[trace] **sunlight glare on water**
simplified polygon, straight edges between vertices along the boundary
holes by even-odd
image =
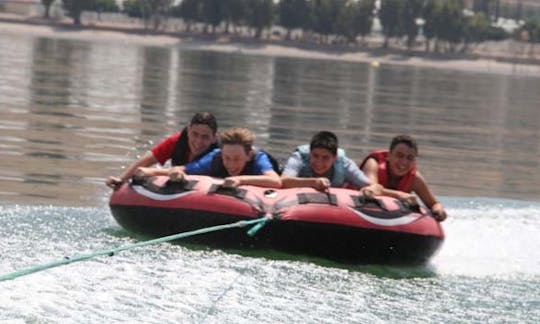
[[[540,246],[540,240],[538,233],[540,226],[540,207],[539,203],[489,199],[455,199],[448,202],[454,207],[451,211],[452,216],[445,225],[446,239],[441,253],[435,257],[433,263],[437,266],[438,270],[450,274],[461,274],[482,276],[486,275],[500,277],[529,275],[538,276],[540,272],[540,249],[534,247]]]

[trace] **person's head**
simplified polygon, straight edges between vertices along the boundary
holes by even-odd
[[[200,112],[195,114],[192,118],[190,123],[187,129],[188,135],[188,144],[191,152],[196,156],[201,154],[205,152],[210,146],[210,145],[216,141],[216,134],[218,126],[216,118],[211,113],[205,112]]]
[[[405,135],[398,135],[393,138],[390,145],[388,158],[387,158],[391,174],[398,176],[402,176],[406,174],[415,166],[416,162],[416,158],[418,154],[418,147],[416,142],[411,136]]]
[[[328,172],[337,158],[338,144],[337,136],[333,133],[328,131],[322,131],[315,134],[312,138],[310,144],[310,165],[314,174],[317,176],[323,176]]]
[[[250,161],[253,155],[252,145],[253,145],[255,138],[254,134],[246,128],[230,128],[220,133],[220,139],[221,153],[224,166],[229,174],[229,175],[234,176],[240,175],[244,168],[246,163]]]

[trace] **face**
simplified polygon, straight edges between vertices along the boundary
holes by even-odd
[[[227,144],[222,147],[221,151],[223,163],[227,171],[231,176],[235,176],[240,175],[246,164],[251,158],[250,154],[247,154],[243,146],[236,144],[233,145]]]
[[[206,125],[202,124],[196,124],[188,126],[188,134],[189,138],[188,143],[191,153],[196,156],[201,154],[208,149],[213,142],[215,142],[215,135],[210,127]]]
[[[312,169],[315,176],[322,176],[326,174],[330,169],[337,158],[337,155],[332,154],[332,152],[327,149],[321,148],[313,148],[310,152],[310,164]]]
[[[416,158],[417,154],[416,150],[402,143],[395,146],[393,150],[389,153],[388,158],[389,166],[391,174],[399,177],[403,176],[413,168],[416,162]]]

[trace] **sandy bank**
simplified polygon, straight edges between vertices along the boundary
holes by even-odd
[[[421,53],[411,55],[406,52],[398,50],[374,48],[355,48],[343,46],[327,46],[308,43],[279,41],[259,41],[251,39],[217,38],[181,33],[150,33],[138,28],[131,28],[124,26],[90,26],[76,27],[63,23],[49,23],[41,21],[26,21],[8,17],[0,17],[0,34],[7,35],[72,39],[91,41],[155,46],[174,47],[187,50],[204,50],[253,55],[280,56],[368,63],[375,67],[388,64],[459,70],[483,73],[494,73],[498,74],[540,77],[540,64],[512,63],[512,56],[505,59],[497,58],[493,59],[471,55],[428,55]]]

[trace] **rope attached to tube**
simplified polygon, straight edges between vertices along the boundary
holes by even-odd
[[[266,216],[260,218],[246,221],[244,220],[228,224],[209,227],[167,236],[151,240],[140,242],[111,249],[98,251],[88,254],[69,257],[66,256],[64,259],[50,263],[36,266],[24,269],[0,276],[0,282],[10,280],[44,270],[76,262],[88,260],[98,256],[106,255],[113,256],[117,253],[123,251],[140,247],[166,242],[197,235],[233,228],[239,228],[254,225],[253,227],[257,229],[249,236],[253,236],[256,231],[269,220]],[[251,229],[248,233],[252,232]]]

